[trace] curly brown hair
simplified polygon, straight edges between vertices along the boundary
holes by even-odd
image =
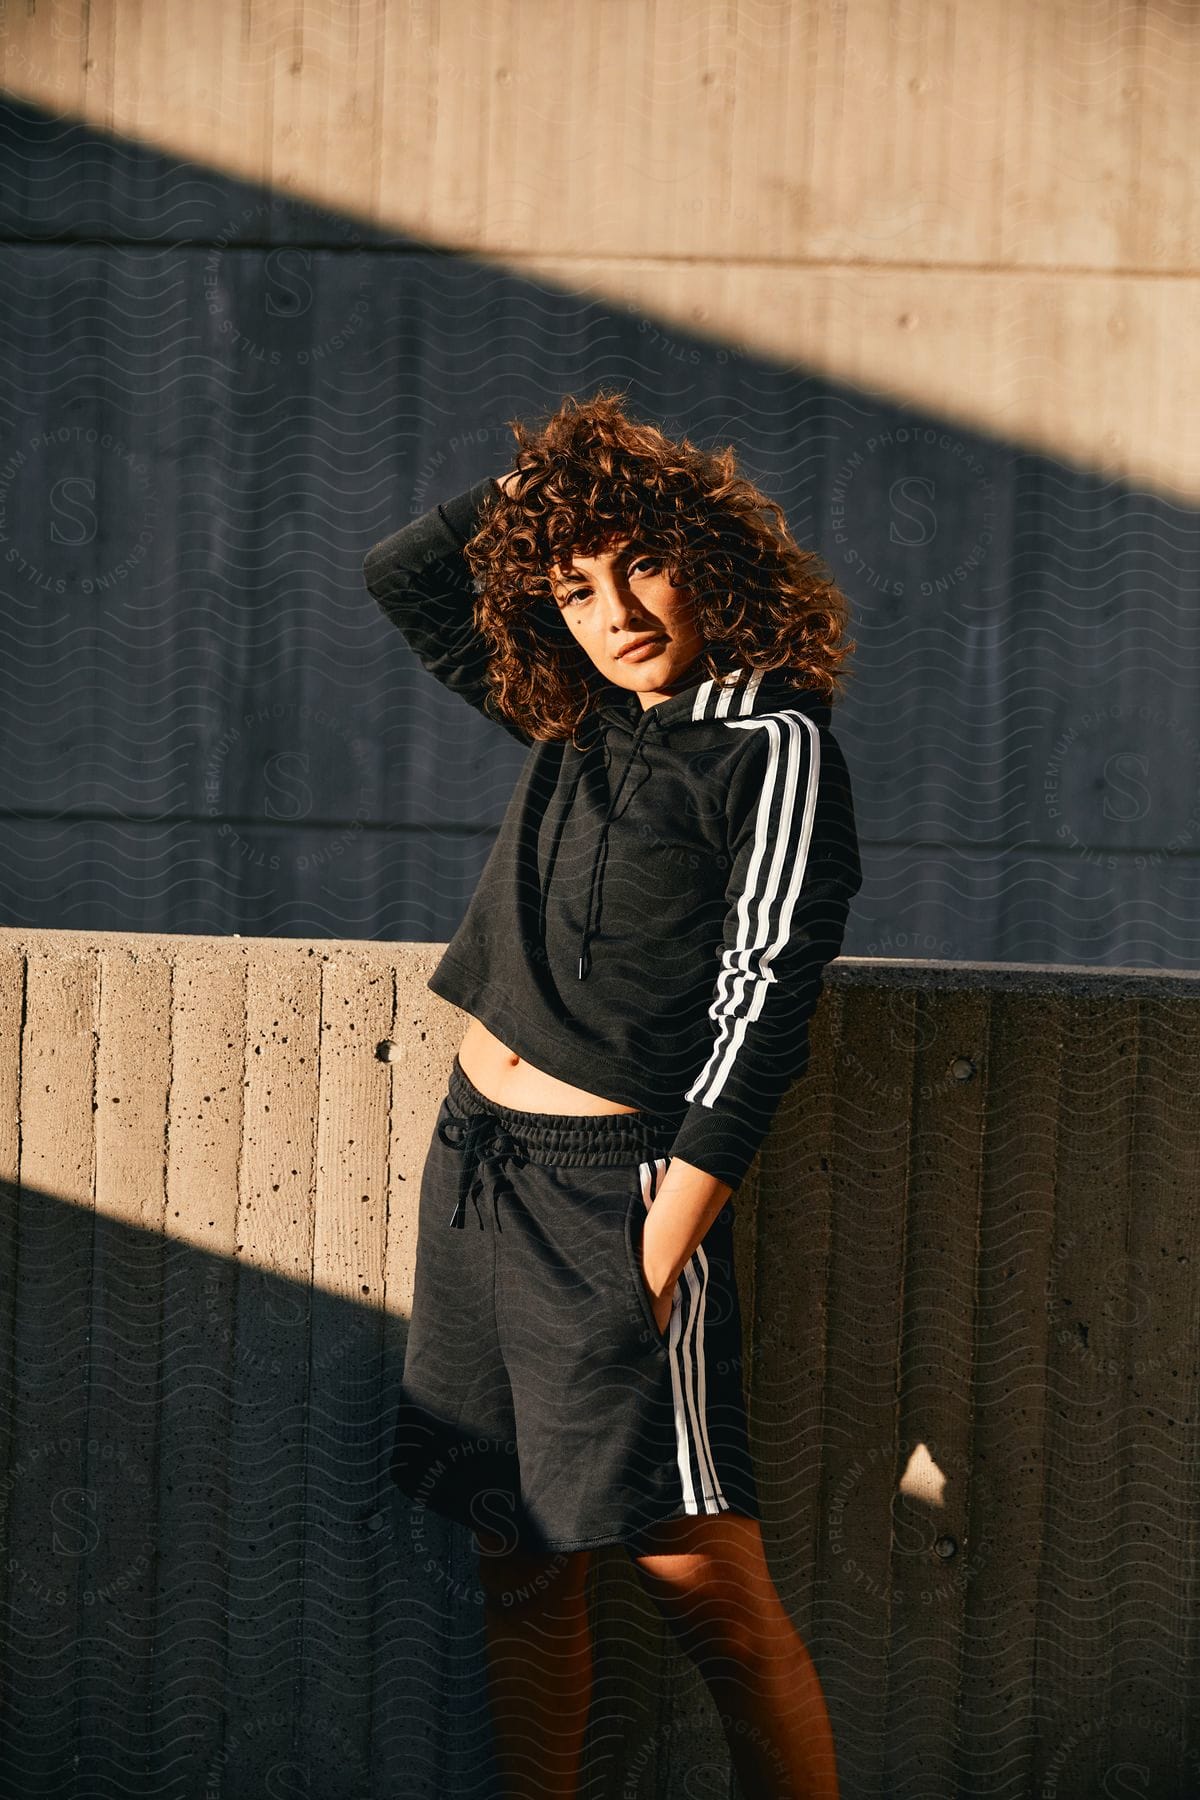
[[[605,387],[580,402],[569,395],[538,429],[508,420],[517,442],[513,491],[493,493],[464,552],[477,586],[474,624],[490,648],[491,704],[534,740],[574,739],[599,692],[599,673],[567,629],[553,595],[549,571],[629,537],[654,548],[672,585],[690,587],[708,674],[716,679],[739,667],[795,672],[795,684],[840,696],[845,678],[840,668],[856,645],[845,637],[850,607],[819,555],[796,546],[779,506],[737,471],[733,447],[711,453],[628,416],[623,392]]]

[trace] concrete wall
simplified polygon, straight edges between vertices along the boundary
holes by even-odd
[[[508,459],[507,421],[606,380],[627,382],[635,407],[709,443],[732,442],[803,541],[821,550],[854,601],[858,678],[839,716],[863,825],[865,879],[846,941],[850,953],[1196,967],[1200,866],[1200,647],[1194,627],[1200,437],[1196,406],[1197,202],[1191,171],[1200,14],[1183,0],[949,0],[744,0],[441,1],[33,0],[0,13],[0,341],[3,345],[0,577],[13,656],[0,664],[0,738],[8,785],[0,830],[0,919],[17,926],[438,941],[458,925],[516,776],[517,748],[424,678],[359,585],[362,549],[405,519]]]
[[[1056,457],[1195,497],[1200,480],[1200,430],[1188,401],[1200,355],[1192,332],[1200,216],[1190,159],[1200,21],[1182,0],[923,5],[911,0],[837,0],[827,7],[782,0],[600,0],[502,0],[483,9],[468,0],[365,0],[335,8],[319,0],[141,6],[133,0],[36,0],[7,18],[0,75],[10,93],[186,159],[434,245],[543,274],[733,343],[901,397],[958,425],[999,431]]]
[[[437,946],[1,930],[0,981],[0,1795],[258,1796],[299,1790],[356,1800],[478,1791],[489,1767],[480,1600],[467,1534],[391,1496],[383,1471],[412,1283],[417,1190],[429,1132],[463,1021],[423,986]],[[1198,977],[1176,974],[849,960],[831,966],[807,1077],[791,1091],[738,1199],[737,1258],[745,1321],[744,1369],[772,1568],[830,1695],[846,1797],[1188,1792],[1197,1779],[1194,1505],[1198,1368],[1195,1224],[1200,1176]],[[599,1556],[591,1596],[599,1640],[593,1759],[603,1794],[667,1798],[731,1792],[715,1711],[613,1551]]]

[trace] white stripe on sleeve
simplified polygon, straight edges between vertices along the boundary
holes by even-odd
[[[769,764],[756,809],[753,852],[738,904],[736,942],[723,948],[715,997],[708,1014],[717,1032],[706,1064],[684,1098],[711,1106],[720,1095],[733,1070],[748,1027],[760,1016],[775,975],[772,962],[788,940],[795,908],[804,878],[812,835],[820,776],[819,728],[804,713],[786,711],[757,718],[725,720],[730,729],[765,729],[769,737]],[[801,807],[797,808],[798,788],[808,762]]]

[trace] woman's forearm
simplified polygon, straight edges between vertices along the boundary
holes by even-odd
[[[732,1192],[732,1187],[688,1163],[673,1158],[648,1214],[642,1242],[642,1264],[647,1287],[656,1299],[671,1289]]]

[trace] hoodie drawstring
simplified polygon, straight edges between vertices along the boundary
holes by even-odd
[[[451,1116],[437,1124],[437,1136],[447,1146],[463,1151],[458,1199],[450,1221],[451,1227],[461,1228],[465,1225],[466,1205],[468,1198],[474,1202],[480,1229],[485,1229],[479,1204],[480,1170],[485,1163],[499,1164],[509,1160],[522,1161],[517,1141],[502,1127],[492,1112],[475,1112],[462,1117]],[[493,1198],[496,1229],[500,1229],[497,1186]]]
[[[549,891],[562,837],[574,803],[586,766],[586,755],[582,755],[579,760],[570,788],[563,805],[556,826],[539,899],[539,941],[544,945],[546,932],[546,919]],[[607,768],[608,751],[605,745],[604,753]]]
[[[729,669],[719,676],[696,680],[693,686],[645,710],[633,729],[629,761],[609,805],[595,844],[585,921],[580,937],[577,979],[586,980],[591,968],[590,941],[597,931],[609,829],[636,760],[641,755],[648,778],[652,773],[643,742],[651,725],[664,729],[664,711],[670,728],[691,723],[707,726],[717,719],[740,720],[786,695],[789,705],[802,707],[818,726],[829,724],[829,701],[812,689],[804,689],[802,702],[796,684],[785,671],[756,670],[748,666]],[[601,747],[606,775],[612,763],[611,752],[598,713],[628,730],[634,696],[622,691],[611,704],[603,701],[582,722],[586,743],[575,745],[582,751],[554,829],[553,840],[539,898],[539,942],[545,946],[549,889],[561,842],[591,755]]]
[[[593,917],[598,910],[599,881],[602,873],[602,864],[606,859],[609,827],[624,790],[626,782],[638,757],[643,758],[648,778],[652,773],[644,748],[646,728],[656,723],[655,708],[649,708],[634,730],[631,754],[615,793],[611,797],[597,841],[592,867],[587,911],[580,941],[580,954],[578,968],[578,980],[585,980],[591,968],[589,942],[594,933]]]

